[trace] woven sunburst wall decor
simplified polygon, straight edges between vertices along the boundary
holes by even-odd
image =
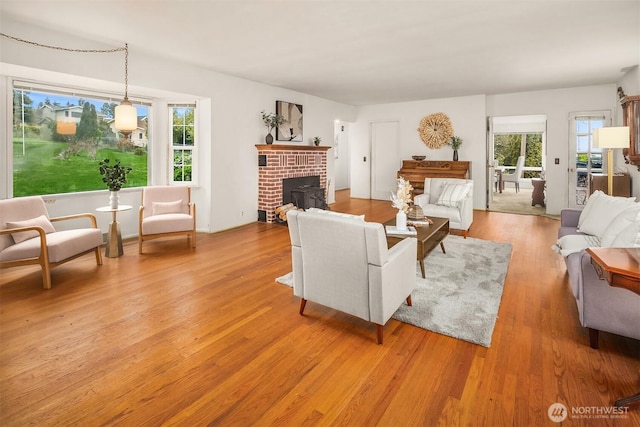
[[[453,129],[450,121],[447,115],[443,113],[436,113],[425,117],[421,121],[418,131],[422,140],[427,147],[434,149],[438,149],[444,145],[453,135]]]

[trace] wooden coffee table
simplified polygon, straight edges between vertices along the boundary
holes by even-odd
[[[449,221],[447,218],[429,217],[433,222],[433,224],[416,227],[417,232],[417,236],[393,236],[387,235],[387,242],[389,249],[402,240],[407,237],[417,237],[417,261],[419,261],[422,277],[425,278],[424,258],[439,244],[444,254],[446,253],[443,241],[449,234]],[[383,224],[385,225],[395,225],[395,217]]]

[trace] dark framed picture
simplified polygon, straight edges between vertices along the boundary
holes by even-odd
[[[303,106],[299,104],[296,104],[283,101],[276,101],[276,113],[284,118],[283,123],[276,127],[276,141],[303,141]]]

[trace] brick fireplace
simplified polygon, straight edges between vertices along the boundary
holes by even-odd
[[[309,146],[270,144],[260,144],[256,146],[258,153],[258,220],[270,223],[275,222],[275,209],[282,205],[283,179],[310,176],[320,176],[320,187],[327,189],[327,151],[332,147],[326,146]]]

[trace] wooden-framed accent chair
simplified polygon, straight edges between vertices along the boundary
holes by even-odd
[[[383,344],[383,327],[403,302],[411,306],[411,292],[417,287],[416,268],[417,242],[415,238],[407,238],[388,250],[385,232],[382,224],[365,222],[364,218],[327,211],[323,213],[317,212],[288,211],[287,218],[292,248],[293,280],[293,294],[302,298],[299,313],[303,313],[308,300],[355,316],[375,324],[378,344]]]
[[[191,188],[184,186],[154,186],[142,188],[142,204],[139,210],[139,232],[138,237],[139,251],[142,255],[142,241],[163,237],[176,236],[187,236],[191,243],[191,247],[196,247],[196,205],[190,201]]]
[[[38,196],[29,196],[10,199],[0,200],[0,268],[37,264],[42,267],[43,285],[44,289],[51,289],[51,268],[91,252],[95,253],[97,265],[102,265],[101,247],[103,243],[102,232],[97,226],[96,218],[92,213],[86,213],[50,218],[44,200]],[[57,231],[53,223],[72,219],[86,218],[90,221],[91,227]]]

